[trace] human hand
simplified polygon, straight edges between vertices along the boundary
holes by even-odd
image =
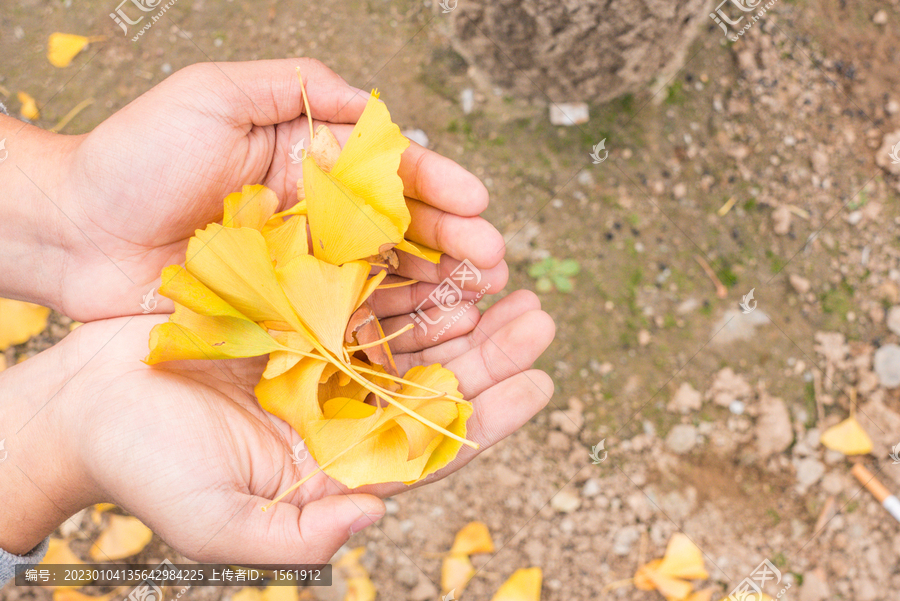
[[[326,122],[343,142],[367,103],[369,94],[351,87],[322,64],[309,58],[250,62],[196,64],[178,72],[132,102],[84,136],[60,136],[49,163],[60,165],[60,173],[42,177],[41,169],[49,165],[22,163],[18,174],[12,165],[29,154],[45,161],[48,134],[34,132],[43,141],[31,148],[22,140],[12,144],[10,159],[3,167],[27,189],[41,188],[40,204],[47,206],[37,225],[55,234],[37,250],[46,256],[26,271],[21,260],[0,267],[24,270],[28,283],[46,279],[47,298],[37,297],[14,282],[11,296],[50,306],[80,322],[140,313],[142,296],[157,286],[163,266],[183,262],[188,239],[196,230],[222,217],[222,198],[248,184],[262,183],[276,192],[284,209],[296,202],[296,185],[302,174],[302,165],[288,158],[294,144],[309,136],[295,67],[301,67],[315,123]],[[497,292],[505,285],[508,272],[503,259],[504,240],[492,226],[478,216],[488,204],[488,193],[479,180],[454,162],[412,143],[403,155],[400,170],[412,216],[408,238],[448,253],[439,267],[404,255],[398,273],[425,282],[440,283],[459,263],[449,257],[470,260]],[[171,303],[163,299],[157,311],[171,310]],[[63,248],[51,253],[58,237]],[[18,229],[26,222],[24,218],[14,220]]]
[[[162,320],[156,316],[138,316],[84,324],[53,348],[0,374],[0,423],[7,429],[8,460],[0,465],[0,496],[9,510],[0,513],[0,548],[25,554],[62,521],[81,508],[100,501],[113,502],[137,516],[177,550],[199,561],[238,563],[317,563],[327,561],[351,534],[384,515],[381,499],[409,488],[399,483],[375,485],[351,493],[320,472],[266,513],[259,508],[317,467],[311,458],[295,466],[291,450],[300,438],[287,424],[262,410],[251,392],[265,366],[265,358],[209,362],[175,362],[152,367],[142,363],[150,328]],[[474,306],[466,314],[470,325],[446,334],[446,341],[429,348],[409,337],[395,349],[399,370],[439,361],[458,375],[461,392],[475,403],[467,437],[487,448],[520,427],[547,403],[554,387],[546,374],[528,368],[552,340],[555,327],[532,293],[521,291],[508,296],[479,316]],[[481,452],[464,447],[456,460],[428,481],[447,476]]]

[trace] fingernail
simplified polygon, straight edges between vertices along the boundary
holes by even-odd
[[[353,91],[355,95],[359,95],[363,97],[368,97],[370,94],[366,92],[361,89],[351,86],[348,87]]]
[[[379,520],[385,514],[365,514],[350,525],[350,534],[352,535],[359,532],[365,528]]]

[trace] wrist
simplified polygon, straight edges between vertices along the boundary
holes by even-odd
[[[0,139],[5,140],[5,153],[0,150],[0,181],[4,182],[0,194],[0,297],[14,298],[60,309],[62,301],[61,282],[68,254],[78,239],[72,235],[72,226],[61,199],[66,184],[64,176],[72,152],[81,137],[60,135],[31,126],[12,118],[0,115]]]
[[[91,483],[81,455],[80,443],[82,438],[77,430],[81,421],[76,402],[63,392],[72,374],[58,347],[68,345],[64,342],[0,374],[0,439],[5,441],[5,450],[0,452],[0,495],[4,508],[0,515],[0,548],[17,555],[28,553],[62,523],[79,510],[100,500],[100,492]]]

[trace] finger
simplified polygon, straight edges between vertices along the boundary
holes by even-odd
[[[507,284],[509,273],[507,264],[502,260],[497,264],[491,267],[483,268],[469,261],[462,270],[463,262],[448,255],[443,255],[438,264],[416,257],[404,252],[398,252],[399,267],[390,271],[401,276],[423,282],[440,283],[447,279],[451,279],[454,285],[463,290],[480,290],[487,287],[484,293],[494,294],[500,291]]]
[[[408,199],[407,203],[411,216],[411,222],[406,237],[414,241],[439,250],[457,259],[467,259],[478,268],[487,268],[496,266],[503,258],[505,253],[505,245],[502,235],[488,222],[480,217],[463,217],[441,210],[417,200]]]
[[[441,344],[415,352],[396,354],[395,359],[399,369],[404,372],[415,365],[429,365],[435,363],[446,364],[481,344],[507,324],[527,312],[540,309],[541,305],[539,299],[532,291],[518,289],[486,310],[477,322],[469,319],[468,313],[459,320],[472,324],[472,330],[466,335],[448,338],[446,334],[440,340]]]
[[[465,306],[464,313],[460,314],[463,309],[453,312],[449,312],[440,307],[435,307],[422,311],[424,317],[414,318],[409,315],[404,315],[381,320],[381,324],[387,336],[411,324],[416,326],[390,341],[389,345],[393,353],[409,353],[421,350],[469,333],[474,329],[480,318],[480,312],[476,306]]]
[[[389,289],[377,290],[367,301],[378,318],[385,318],[412,313],[418,308],[427,309],[435,306],[435,301],[428,297],[438,288],[435,284],[427,282],[418,283]],[[479,295],[474,291],[462,291],[461,302],[467,302]]]
[[[555,326],[551,317],[543,311],[535,310],[523,314],[505,325],[497,332],[489,337],[477,347],[444,365],[456,374],[460,384],[459,389],[466,399],[471,399],[496,384],[531,367],[533,363],[549,345],[555,333]]]
[[[220,516],[226,524],[211,524],[210,533],[217,533],[203,546],[186,554],[203,562],[238,564],[280,564],[327,563],[334,554],[353,534],[381,518],[385,512],[384,504],[378,497],[365,494],[334,494],[306,504],[301,508],[289,503],[278,503],[265,512],[259,509],[270,501],[260,496],[239,494],[231,501],[232,511]]]
[[[191,88],[192,105],[215,106],[222,116],[237,126],[248,124],[264,126],[290,121],[300,116],[305,110],[296,68],[300,68],[309,97],[310,108],[314,118],[337,123],[355,123],[365,108],[369,95],[348,85],[343,79],[319,61],[306,58],[240,62],[202,63],[185,68],[170,78],[165,85],[179,85]],[[211,95],[210,102],[206,104],[198,103],[197,93]]]
[[[486,188],[478,178],[455,162],[421,146],[412,141],[401,157],[399,173],[404,182],[404,194],[427,203],[439,209],[461,216],[477,216],[488,207],[489,196]]]

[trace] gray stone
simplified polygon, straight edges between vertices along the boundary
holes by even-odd
[[[589,118],[589,113],[588,104],[581,102],[574,103],[554,103],[550,105],[549,113],[551,124],[559,126],[572,126],[588,122]]]
[[[679,424],[674,426],[665,439],[665,443],[670,450],[677,454],[683,454],[688,452],[696,446],[697,442],[697,430],[693,425],[687,424]]]
[[[794,461],[794,465],[797,473],[797,481],[801,489],[805,489],[819,481],[825,472],[825,465],[813,457],[809,457]]]
[[[824,601],[831,598],[830,590],[827,583],[814,572],[809,571],[803,575],[803,584],[800,589],[798,597],[800,601]]]
[[[419,129],[409,129],[401,132],[403,136],[425,148],[428,148],[429,144],[429,139],[427,135],[423,130]]]
[[[882,386],[889,388],[895,388],[900,385],[900,346],[893,344],[886,344],[876,351],[874,357],[874,369]]]
[[[628,555],[633,545],[640,537],[640,530],[635,526],[625,526],[616,532],[613,540],[612,551],[615,555],[624,556]]]
[[[677,412],[685,414],[702,409],[702,395],[687,382],[683,382],[678,389],[668,405],[667,409],[672,412]]]
[[[555,495],[551,500],[550,504],[553,509],[560,513],[570,513],[576,510],[580,507],[582,501],[577,495],[567,490],[562,490]]]
[[[886,324],[889,329],[894,333],[900,335],[900,305],[892,307],[888,312]]]
[[[781,399],[763,393],[759,405],[759,414],[756,425],[755,432],[757,448],[761,456],[765,458],[777,453],[781,453],[789,447],[793,439],[793,433],[789,413],[785,404]]]
[[[461,102],[461,106],[464,114],[468,115],[472,113],[474,109],[474,90],[470,88],[467,88],[462,90],[460,98]]]

